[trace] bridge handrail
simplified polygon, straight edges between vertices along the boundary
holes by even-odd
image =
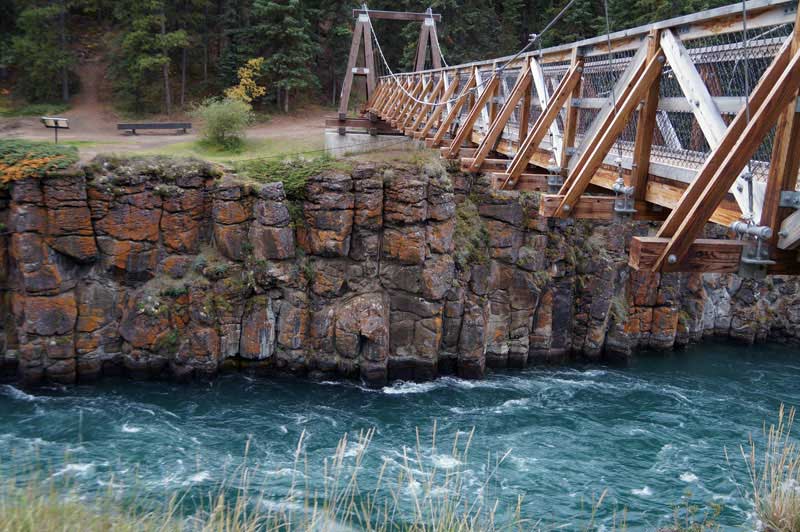
[[[619,52],[637,49],[650,31],[654,29],[673,29],[682,40],[692,39],[741,31],[742,27],[741,4],[737,3],[615,32],[610,35],[612,52]],[[750,0],[746,5],[748,16],[747,24],[748,30],[794,22],[797,5],[793,0]],[[568,61],[572,50],[579,47],[584,58],[608,54],[607,39],[605,34],[579,41],[559,45],[525,53],[515,60],[515,65],[536,56],[542,64]],[[510,55],[497,58],[453,65],[439,69],[432,69],[410,72],[394,73],[398,77],[404,77],[441,72],[449,72],[465,70],[474,67],[491,67],[497,64],[503,64],[514,57]],[[385,79],[391,77],[387,75],[380,78]]]

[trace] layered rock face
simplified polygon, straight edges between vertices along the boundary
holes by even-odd
[[[99,161],[84,169],[13,183],[0,193],[0,374],[32,384],[47,382],[70,383],[123,373],[135,377],[206,377],[227,369],[345,376],[380,385],[392,379],[429,379],[446,372],[477,379],[490,367],[521,367],[530,363],[561,361],[572,355],[594,359],[629,356],[639,348],[671,348],[712,334],[746,340],[800,340],[800,286],[794,278],[744,280],[732,275],[641,274],[628,270],[626,246],[632,233],[647,234],[648,225],[550,221],[537,216],[537,197],[490,190],[483,179],[448,172],[434,166],[390,168],[362,165],[349,172],[331,171],[308,180],[304,202],[289,202],[280,183],[252,183],[195,161]]]

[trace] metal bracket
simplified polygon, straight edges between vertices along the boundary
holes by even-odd
[[[559,174],[549,174],[547,177],[548,192],[552,194],[557,194],[563,185],[565,179]]]
[[[577,152],[577,148],[575,147],[565,147],[564,150],[567,156],[572,156],[576,154]]]
[[[796,191],[782,191],[781,193],[779,206],[784,207],[800,209],[800,192]]]
[[[358,19],[359,22],[369,22],[369,15],[367,14],[359,14]]]

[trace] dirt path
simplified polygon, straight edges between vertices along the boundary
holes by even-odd
[[[109,65],[98,59],[89,59],[79,64],[78,71],[82,89],[70,102],[71,108],[62,115],[70,119],[70,129],[59,133],[59,140],[83,141],[88,143],[80,146],[81,160],[88,160],[100,153],[128,153],[158,149],[172,144],[190,142],[198,139],[197,123],[192,133],[181,135],[171,131],[146,131],[135,136],[116,130],[116,124],[121,121],[108,104],[110,90],[105,76]],[[257,124],[247,130],[247,137],[252,140],[269,139],[285,139],[289,141],[298,141],[311,138],[322,138],[324,131],[324,118],[332,112],[318,108],[303,111],[289,115],[277,115],[265,123]],[[23,138],[37,140],[52,140],[53,132],[44,128],[37,117],[25,118],[0,118],[0,138]],[[156,117],[153,121],[167,121],[168,117]]]

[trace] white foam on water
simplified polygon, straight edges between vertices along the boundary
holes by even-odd
[[[653,493],[652,489],[647,486],[642,487],[644,488],[635,488],[630,491],[634,495],[646,497],[653,495]]]
[[[192,484],[200,483],[208,480],[211,478],[211,474],[207,471],[201,471],[196,473],[188,478],[187,483]]]
[[[134,426],[129,425],[126,423],[122,425],[121,431],[124,433],[129,433],[133,434],[138,433],[142,431],[142,428]]]
[[[31,402],[38,400],[39,398],[30,394],[26,393],[11,385],[2,385],[0,388],[4,395],[7,395],[13,399]]]
[[[589,369],[591,370],[586,370],[581,372],[581,374],[587,376],[591,377],[595,377],[602,376],[607,374],[607,370],[593,369]]]
[[[279,477],[289,477],[296,473],[295,469],[289,468],[281,468],[269,472],[268,475]]]
[[[462,463],[455,457],[449,455],[437,454],[433,455],[431,459],[435,467],[439,469],[452,469],[456,467]]]
[[[418,383],[402,381],[398,381],[392,385],[382,388],[382,393],[389,395],[398,395],[411,394],[426,393],[438,387],[436,382],[430,382]]]
[[[522,399],[514,399],[505,401],[501,406],[503,408],[511,408],[515,407],[529,405],[530,401],[527,397]]]
[[[354,442],[350,442],[344,452],[343,457],[355,457],[359,455],[364,449],[364,445]]]
[[[56,477],[70,474],[79,475],[84,475],[90,471],[94,468],[94,463],[71,463],[73,464],[68,464],[58,471],[52,476]]]
[[[281,425],[278,427],[278,431],[283,434],[287,434],[288,432],[288,428],[285,426],[287,425]]]
[[[698,481],[698,478],[694,473],[690,472],[683,472],[679,477],[681,481],[688,483],[692,483]]]

